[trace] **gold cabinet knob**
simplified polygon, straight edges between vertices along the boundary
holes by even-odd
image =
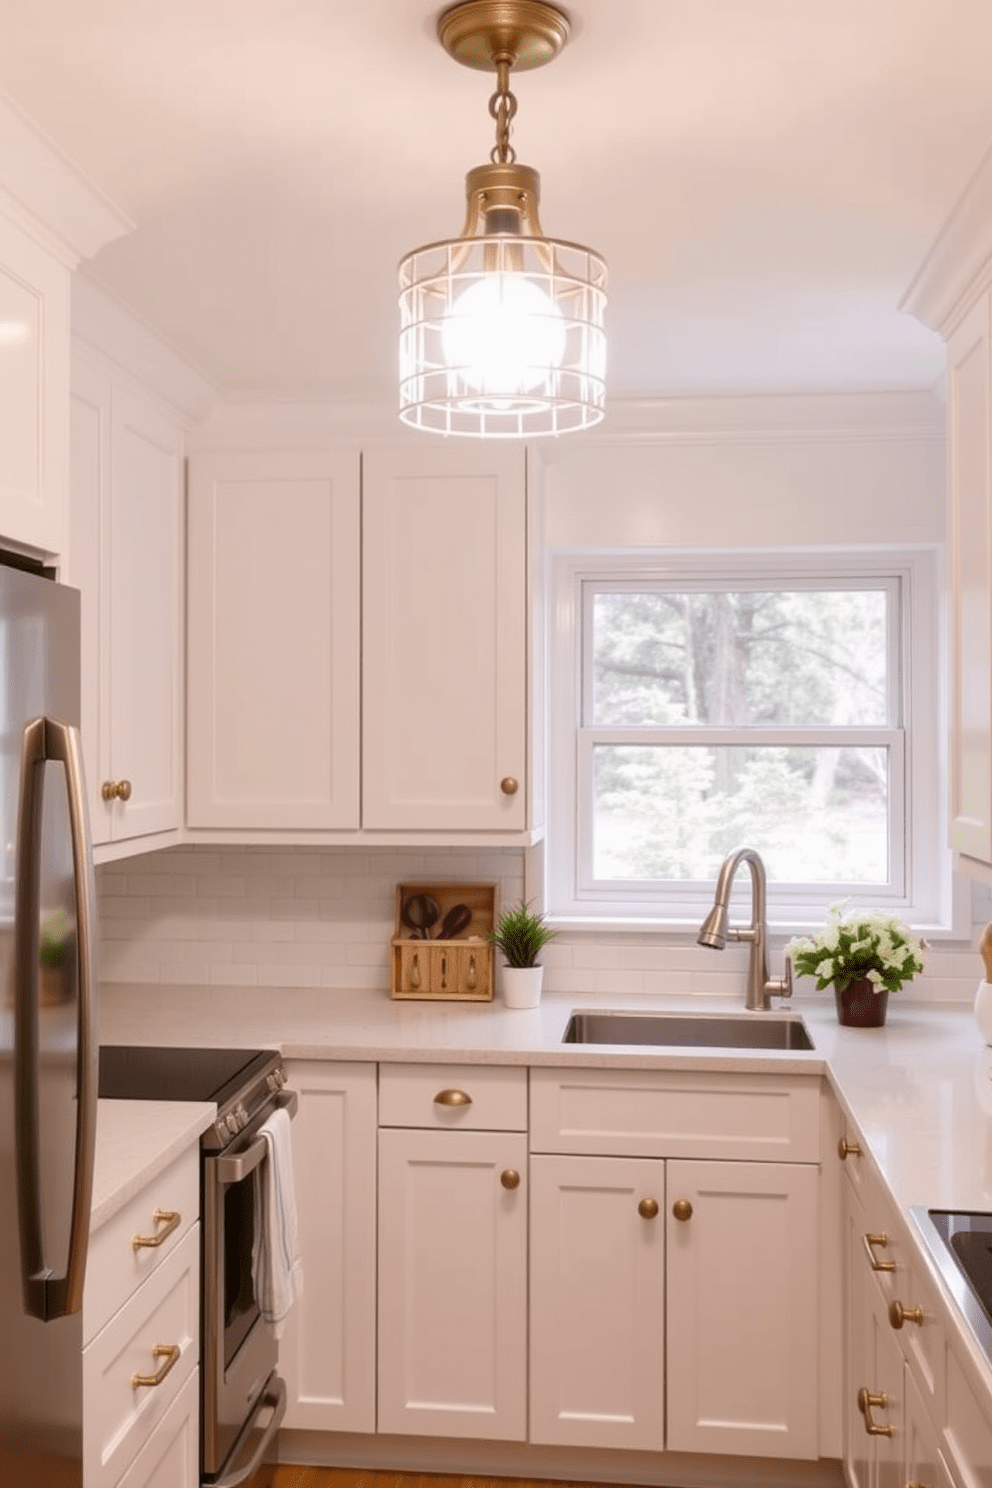
[[[656,1200],[649,1197],[645,1197],[638,1203],[638,1213],[642,1218],[649,1219],[653,1219],[659,1214],[659,1206]]]
[[[500,788],[503,794],[508,796],[512,796],[516,794],[519,788],[519,782],[515,777],[507,776],[502,779],[500,783]]]
[[[685,1199],[680,1199],[675,1201],[672,1208],[672,1214],[677,1221],[684,1222],[688,1221],[692,1217],[693,1210],[691,1202]]]
[[[859,1143],[849,1141],[845,1138],[841,1138],[838,1144],[838,1156],[843,1162],[849,1155],[858,1156],[862,1156],[862,1149]]]
[[[863,1387],[858,1391],[857,1400],[858,1408],[864,1418],[865,1431],[868,1435],[892,1437],[895,1433],[895,1428],[890,1424],[882,1424],[875,1422],[871,1414],[872,1408],[887,1409],[889,1405],[888,1396],[883,1392],[873,1393]]]
[[[101,795],[103,800],[108,802],[118,799],[125,802],[130,799],[132,792],[132,783],[125,779],[120,781],[104,781],[101,787]]]
[[[433,1099],[435,1104],[447,1107],[464,1107],[472,1104],[472,1097],[465,1092],[456,1088],[440,1090]]]
[[[517,1189],[521,1181],[519,1172],[511,1168],[504,1170],[501,1174],[500,1181],[503,1188],[510,1191]]]
[[[924,1320],[924,1315],[922,1305],[914,1308],[904,1308],[898,1300],[894,1300],[890,1305],[888,1314],[891,1327],[896,1330],[900,1330],[907,1321],[922,1327]]]

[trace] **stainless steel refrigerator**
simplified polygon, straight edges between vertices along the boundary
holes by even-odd
[[[78,726],[80,713],[79,594],[38,574],[0,564],[0,1485],[5,1488],[82,1484],[82,1294],[89,1233],[97,1102],[98,1046],[95,1006],[94,884]]]

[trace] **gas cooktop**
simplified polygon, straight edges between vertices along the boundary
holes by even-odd
[[[951,1211],[914,1206],[910,1212],[945,1283],[964,1313],[973,1334],[992,1364],[992,1213]]]

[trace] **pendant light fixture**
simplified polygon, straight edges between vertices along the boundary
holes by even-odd
[[[539,181],[538,171],[518,163],[509,138],[518,103],[509,87],[510,71],[541,67],[559,54],[570,31],[566,14],[541,0],[465,0],[439,16],[438,40],[456,61],[473,69],[496,71],[496,89],[488,104],[497,128],[490,162],[466,175],[467,214],[461,236],[416,248],[400,262],[400,419],[411,427],[445,434],[521,438],[589,428],[603,418],[605,398],[605,349],[606,265],[589,247],[544,237],[538,217]]]

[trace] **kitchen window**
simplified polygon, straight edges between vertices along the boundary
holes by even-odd
[[[695,923],[711,902],[713,882],[726,853],[743,844],[759,849],[767,866],[772,917],[782,925],[803,924],[837,898],[893,908],[931,925],[945,917],[938,736],[937,615],[932,553],[731,555],[669,554],[641,560],[556,558],[553,575],[548,882],[551,913],[576,918]]]

